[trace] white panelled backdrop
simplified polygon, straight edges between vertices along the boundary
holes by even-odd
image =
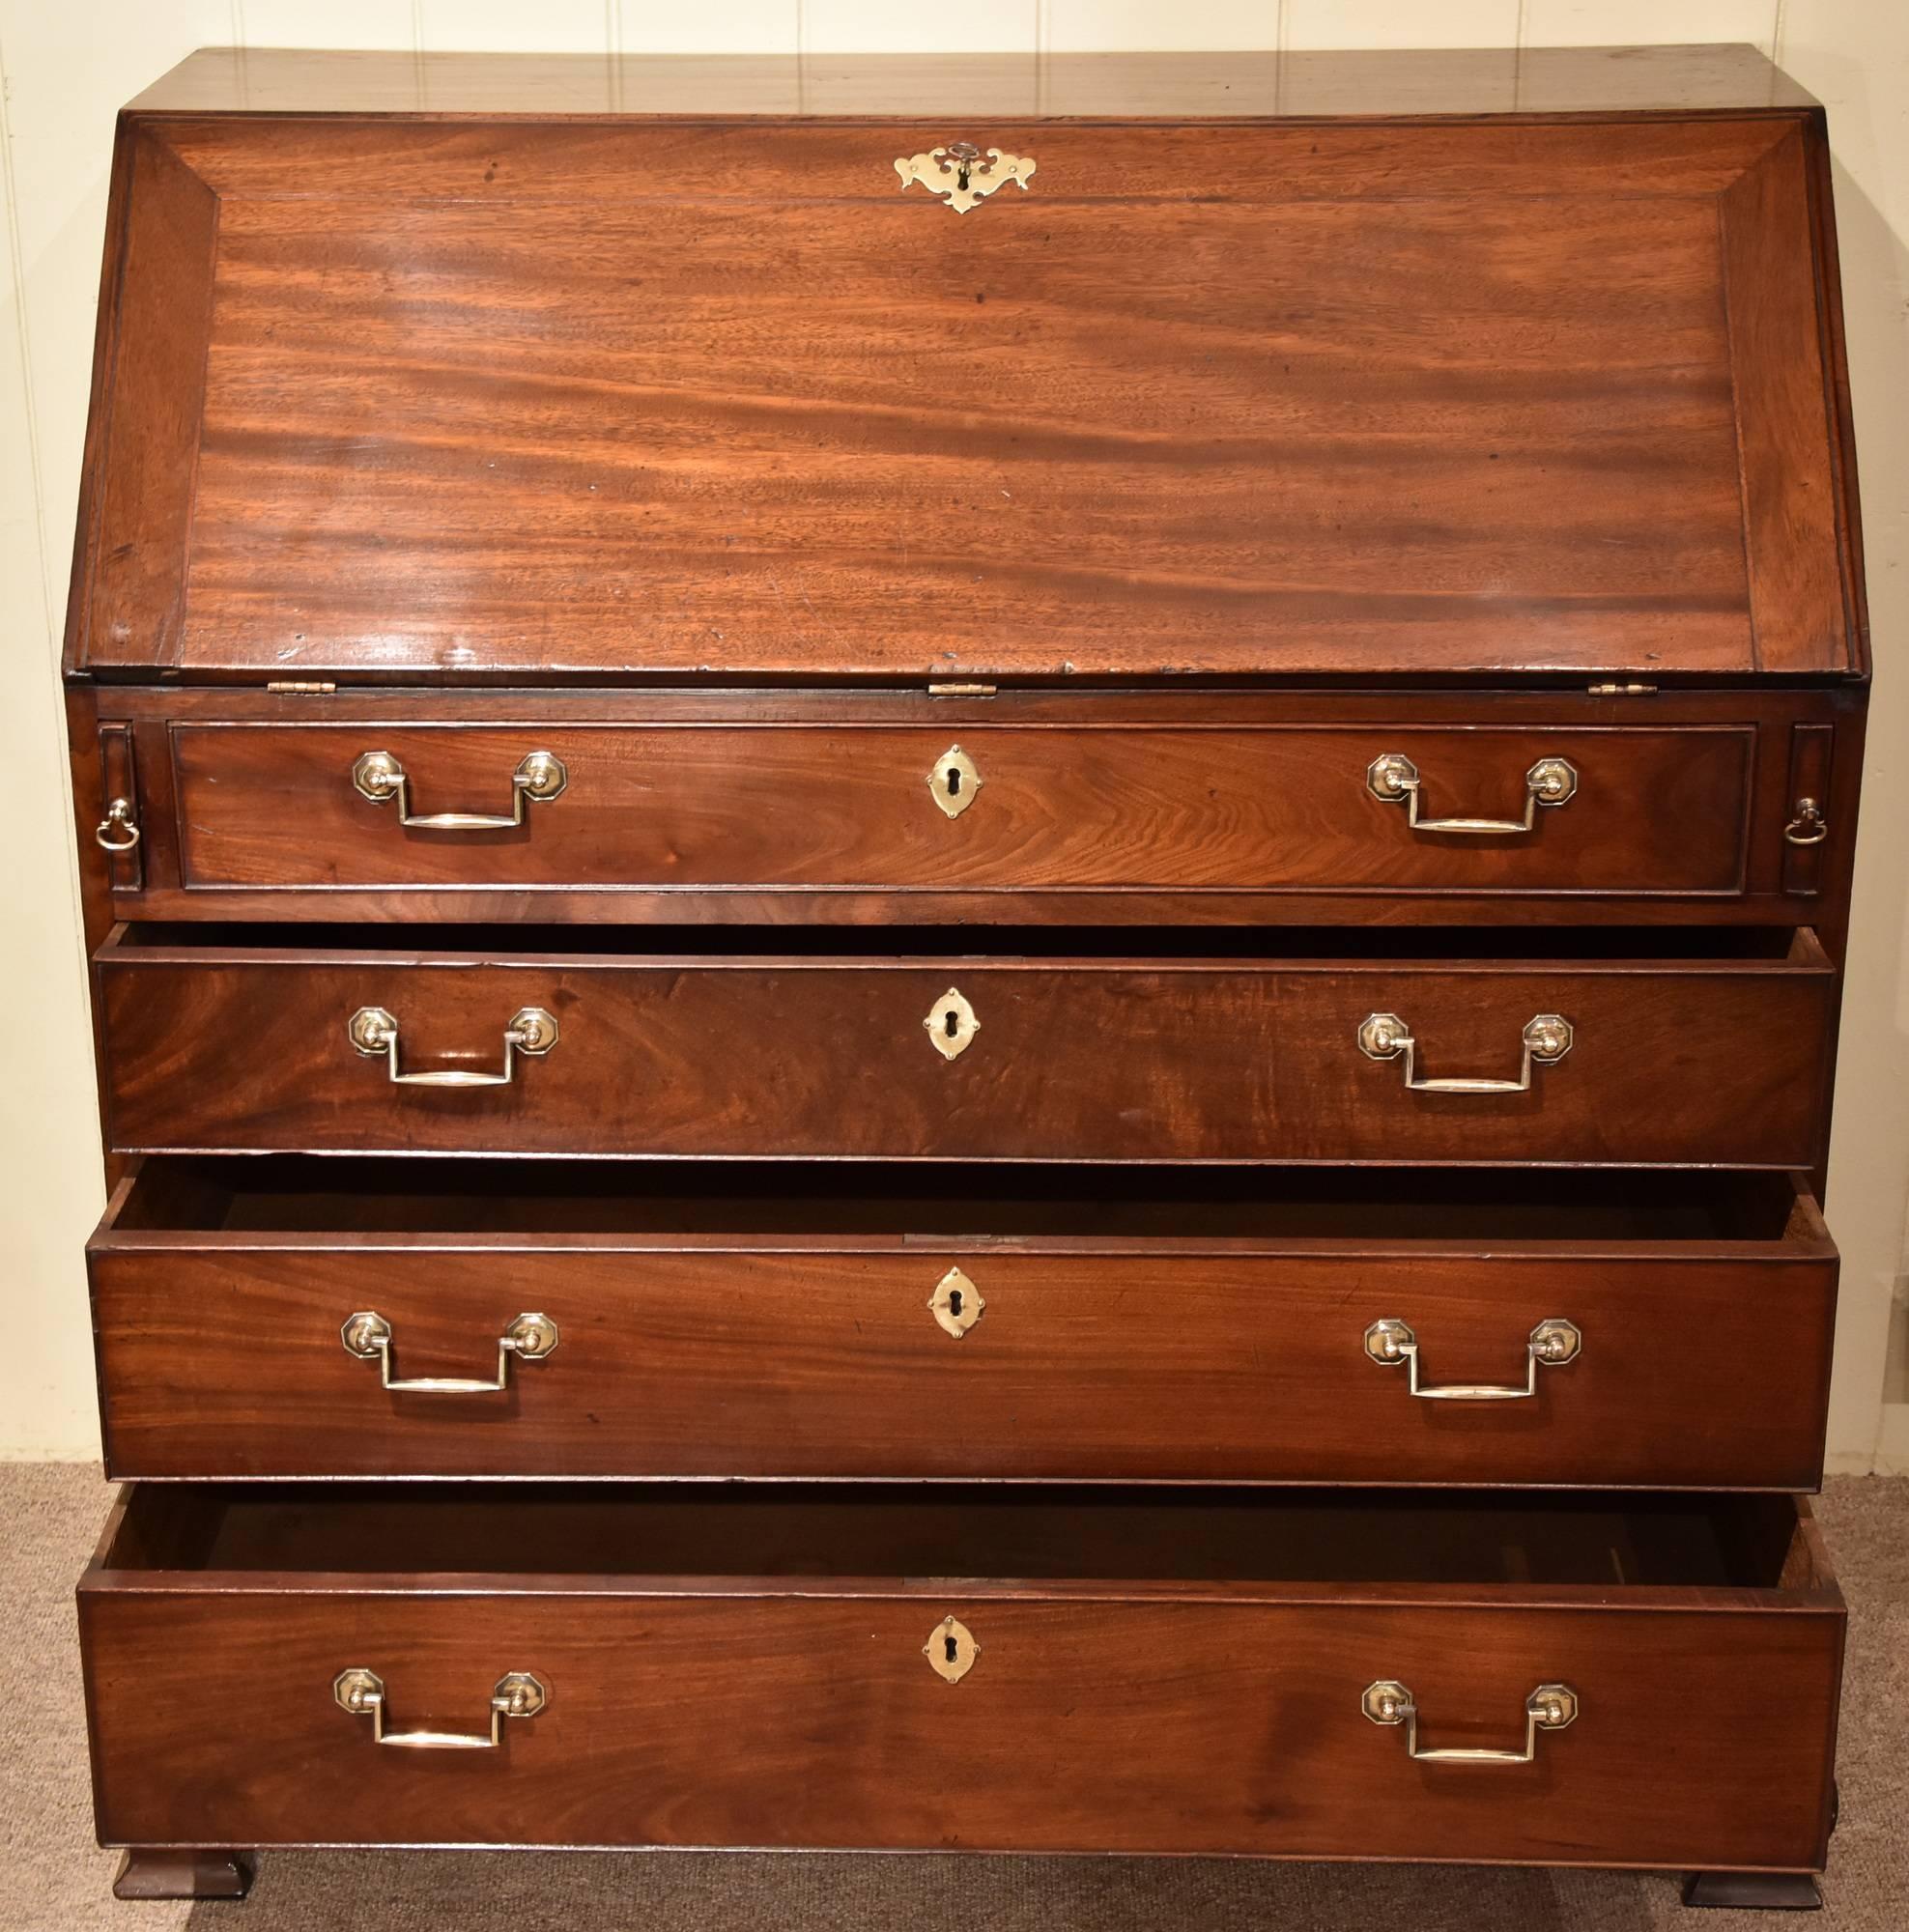
[[[98,1453],[81,1246],[100,1205],[85,975],[71,869],[57,666],[86,399],[113,113],[121,103],[199,44],[569,50],[590,53],[897,51],[1471,46],[1747,41],[1771,53],[1830,105],[1879,672],[1831,1185],[1831,1214],[1846,1259],[1831,1436],[1833,1467],[1909,1469],[1909,1359],[1905,1359],[1905,1210],[1909,1208],[1909,842],[1899,830],[1909,767],[1909,0],[964,0],[956,9],[892,0],[0,0],[0,154],[4,155],[5,232],[0,257],[0,881],[7,915],[0,954],[0,1455],[87,1457]]]

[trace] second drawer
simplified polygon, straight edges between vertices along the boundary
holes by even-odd
[[[115,1477],[557,1476],[1083,1479],[1809,1489],[1819,1479],[1838,1260],[1812,1198],[1781,1176],[1289,1174],[1223,1170],[1148,1178],[1092,1170],[822,1169],[153,1159],[120,1190],[90,1248],[108,1470]]]
[[[533,934],[433,930],[428,952],[392,946],[389,930],[329,935],[321,950],[302,927],[212,933],[134,926],[114,933],[97,954],[111,1146],[123,1152],[329,1152],[1146,1162],[1411,1163],[1807,1168],[1817,1161],[1838,975],[1809,928],[1688,933],[1281,934],[1278,953],[1208,954],[1211,935],[1162,935],[1139,957],[1125,936],[1062,952],[987,951],[990,933],[923,931],[865,957],[824,955],[777,934],[732,934],[723,954],[678,954],[650,927],[594,936],[588,953],[548,952]]]

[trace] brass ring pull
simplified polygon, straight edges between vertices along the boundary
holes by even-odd
[[[1580,781],[1575,767],[1560,756],[1539,759],[1525,774],[1525,805],[1523,819],[1451,818],[1433,819],[1420,817],[1421,779],[1414,762],[1401,753],[1386,753],[1374,760],[1367,772],[1368,790],[1382,803],[1407,803],[1409,829],[1430,833],[1474,836],[1520,836],[1533,831],[1538,808],[1562,806],[1574,796]]]
[[[1420,1748],[1417,1738],[1418,1711],[1411,1692],[1396,1680],[1379,1680],[1368,1686],[1361,1696],[1361,1710],[1372,1722],[1383,1726],[1405,1724],[1408,1755],[1416,1761],[1522,1764],[1533,1762],[1539,1730],[1556,1731],[1568,1727],[1579,1716],[1580,1698],[1568,1686],[1556,1682],[1536,1686],[1524,1702],[1525,1733],[1523,1749],[1457,1747]]]
[[[514,1015],[503,1033],[503,1065],[498,1073],[453,1068],[409,1073],[399,1069],[399,1025],[387,1010],[368,1006],[357,1010],[348,1023],[348,1035],[355,1049],[368,1057],[385,1056],[391,1083],[420,1086],[470,1088],[508,1085],[514,1082],[517,1053],[542,1057],[558,1041],[558,1027],[553,1015],[543,1009],[526,1007]]]
[[[374,804],[396,800],[400,824],[407,828],[444,831],[475,831],[511,829],[525,825],[527,802],[548,802],[560,796],[568,782],[567,767],[554,754],[540,750],[525,755],[512,775],[512,810],[503,815],[449,811],[428,814],[413,813],[411,804],[408,776],[399,760],[386,751],[370,751],[360,755],[352,767],[355,789]]]
[[[375,1743],[384,1746],[422,1748],[497,1748],[501,1747],[503,1719],[533,1718],[549,1704],[549,1690],[536,1676],[527,1672],[508,1672],[496,1683],[490,1701],[489,1735],[436,1731],[423,1729],[395,1732],[385,1726],[386,1692],[383,1680],[369,1668],[355,1667],[341,1671],[332,1684],[334,1701],[350,1715],[371,1717]]]
[[[1404,1056],[1404,1086],[1411,1092],[1472,1094],[1496,1094],[1526,1092],[1531,1088],[1534,1065],[1553,1065],[1569,1054],[1575,1037],[1571,1024],[1558,1014],[1537,1014],[1526,1024],[1522,1033],[1523,1055],[1520,1075],[1510,1080],[1468,1077],[1421,1078],[1416,1071],[1417,1043],[1406,1022],[1394,1013],[1372,1013],[1360,1024],[1355,1037],[1362,1052],[1375,1061],[1389,1061]]]
[[[1808,846],[1823,842],[1828,838],[1828,826],[1818,801],[1812,797],[1799,797],[1795,805],[1795,815],[1785,827],[1784,838],[1791,845]]]
[[[379,1361],[382,1388],[392,1392],[456,1395],[499,1393],[507,1390],[512,1357],[534,1361],[548,1357],[558,1344],[557,1326],[544,1314],[527,1312],[516,1316],[498,1338],[498,1362],[495,1379],[441,1378],[398,1378],[394,1374],[394,1337],[390,1322],[375,1311],[360,1311],[350,1316],[340,1331],[344,1350],[355,1358]]]
[[[1549,1318],[1534,1326],[1527,1340],[1524,1384],[1423,1384],[1420,1379],[1420,1349],[1415,1333],[1408,1323],[1392,1317],[1374,1321],[1363,1335],[1365,1353],[1382,1366],[1409,1365],[1409,1393],[1413,1397],[1435,1400],[1482,1401],[1526,1399],[1536,1395],[1538,1367],[1562,1365],[1576,1358],[1582,1347],[1581,1333],[1575,1323],[1563,1318]]]
[[[97,845],[110,853],[121,853],[132,850],[140,843],[142,833],[136,821],[132,800],[119,796],[109,803],[105,817],[96,826],[95,837]]]

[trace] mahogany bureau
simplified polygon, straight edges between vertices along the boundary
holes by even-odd
[[[1866,651],[1823,114],[1748,48],[1504,54],[646,61],[201,53],[126,112],[117,144],[69,648],[71,734],[112,1200],[89,1250],[107,1474],[126,1485],[79,1596],[100,1837],[128,1851],[123,1896],[239,1894],[261,1845],[781,1846],[1232,1854],[1670,1867],[1695,1902],[1811,1903],[1829,1841],[1844,1609],[1801,1495],[1820,1480],[1837,1265],[1820,1200],[1861,762]]]

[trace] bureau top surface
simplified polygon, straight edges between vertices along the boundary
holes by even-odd
[[[74,671],[238,679],[1105,680],[1250,676],[1846,675],[1866,661],[1822,127],[1809,98],[1746,47],[1524,53],[635,60],[208,51],[137,100],[121,125],[68,657]]]
[[[132,112],[414,114],[830,116],[887,119],[913,114],[997,113],[1024,118],[1309,117],[1731,111],[1809,107],[1814,98],[1748,44],[1680,46],[1267,52],[626,56],[213,48],[197,51],[130,103]]]

